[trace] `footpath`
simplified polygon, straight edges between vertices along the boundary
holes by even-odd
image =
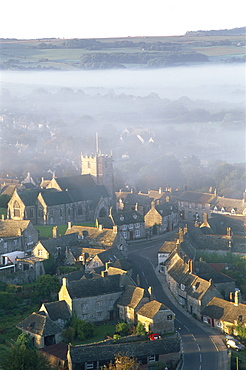
[[[230,370],[231,366],[230,365],[230,356],[228,355],[228,351],[223,340],[224,339],[224,335],[219,332],[215,329],[206,325],[206,324],[193,318],[187,311],[178,307],[177,302],[169,289],[167,284],[166,281],[165,275],[159,272],[157,267],[155,270],[156,275],[158,278],[160,282],[165,293],[173,303],[182,313],[188,317],[189,317],[189,319],[194,321],[194,324],[200,327],[206,332],[207,332],[215,347],[219,355],[219,361],[218,366],[219,364],[218,370]]]

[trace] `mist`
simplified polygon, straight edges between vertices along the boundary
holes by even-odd
[[[30,171],[37,176],[45,176],[48,171],[55,171],[57,175],[68,175],[80,172],[80,153],[91,154],[95,152],[95,133],[98,132],[100,148],[105,155],[113,151],[116,178],[116,188],[126,185],[136,188],[165,186],[170,185],[176,187],[188,182],[187,175],[187,161],[197,158],[197,172],[201,167],[204,173],[195,175],[204,178],[202,183],[191,181],[193,187],[203,189],[211,185],[211,173],[222,160],[232,164],[241,164],[245,162],[245,69],[243,64],[229,64],[227,65],[186,66],[151,70],[110,70],[88,71],[1,71],[1,145],[2,159],[0,163],[1,173],[8,172],[24,176],[26,172]],[[240,193],[243,187],[240,180]]]

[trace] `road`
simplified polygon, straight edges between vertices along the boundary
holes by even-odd
[[[183,365],[181,370],[219,370],[218,359],[218,352],[216,346],[211,339],[207,332],[195,323],[194,320],[183,313],[181,308],[177,307],[173,299],[171,301],[163,289],[161,284],[155,272],[155,268],[157,265],[157,251],[163,243],[164,239],[161,240],[154,240],[142,243],[134,244],[130,245],[129,250],[128,259],[133,266],[135,277],[139,274],[140,282],[140,286],[144,288],[152,287],[155,298],[169,307],[176,315],[175,325],[181,336],[183,355]],[[173,240],[174,235],[169,235],[169,240]]]

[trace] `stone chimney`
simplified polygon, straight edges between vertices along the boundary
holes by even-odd
[[[151,209],[155,209],[155,202],[153,201],[151,201]]]
[[[52,236],[53,238],[57,238],[58,236],[58,228],[59,227],[55,226],[52,228]]]
[[[178,238],[176,241],[176,250],[178,255],[180,256],[180,241]]]
[[[232,232],[230,227],[227,227],[226,231],[227,229],[227,236],[231,237],[232,236]]]
[[[67,280],[64,276],[64,278],[62,278],[62,284],[63,286],[67,286]]]
[[[106,271],[101,271],[101,277],[107,277],[108,276],[108,272]]]
[[[229,301],[232,302],[234,301],[234,294],[235,293],[231,292],[229,294]]]
[[[188,263],[189,272],[193,274],[194,272],[194,263],[192,259],[190,259],[189,258]]]
[[[203,226],[208,227],[209,227],[208,220],[208,215],[205,211],[203,214]]]
[[[179,239],[180,243],[184,241],[184,233],[182,228],[179,228]]]
[[[150,296],[151,300],[153,297],[153,290],[152,286],[149,286],[148,288],[148,292]]]
[[[6,220],[5,219],[5,217],[3,213],[1,217],[2,221]]]
[[[159,194],[163,193],[162,192],[162,188],[160,186],[159,188]]]
[[[20,228],[18,228],[17,232],[17,236],[21,236],[22,234],[22,229]]]
[[[235,290],[234,305],[237,306],[238,306],[240,302],[240,292],[238,289],[236,292]]]
[[[136,203],[134,208],[136,212],[137,210],[138,212],[138,203]]]
[[[102,231],[103,229],[102,225],[100,223],[98,226],[99,231]]]
[[[70,229],[72,228],[72,222],[70,220],[67,225],[67,228]]]
[[[113,225],[113,233],[116,234],[117,234],[118,230],[118,226],[117,225]]]

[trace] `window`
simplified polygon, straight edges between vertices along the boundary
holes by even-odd
[[[123,234],[124,239],[127,239],[127,232],[123,232],[122,234]]]
[[[43,210],[42,209],[38,209],[38,217],[42,218],[43,216]]]
[[[97,317],[101,317],[102,315],[102,311],[98,312],[97,313]]]
[[[94,367],[94,363],[92,362],[87,362],[85,368],[86,366],[86,370],[93,369]]]
[[[122,230],[127,230],[127,225],[122,225]]]
[[[86,314],[82,314],[82,320],[87,320],[87,316],[89,316],[85,313]]]
[[[167,315],[167,320],[172,320],[172,315],[170,314],[171,315]]]
[[[20,217],[20,206],[18,202],[16,201],[15,201],[13,206],[14,210],[14,217]]]
[[[133,224],[129,224],[129,229],[133,229]]]
[[[41,257],[42,255],[42,250],[39,249],[38,252],[38,256]]]
[[[139,230],[135,230],[135,235],[136,237],[140,237],[140,231]]]
[[[135,228],[140,228],[140,223],[136,223],[135,226]]]
[[[87,164],[87,168],[90,169],[91,168],[91,164],[88,160]]]
[[[184,206],[184,204],[181,200],[180,205],[180,207],[183,208]]]
[[[181,283],[180,287],[183,292],[185,289],[185,285]]]
[[[63,211],[60,207],[60,217],[64,216],[63,215]]]
[[[82,210],[82,206],[78,206],[78,207],[77,211],[78,215],[82,215],[83,214]]]
[[[29,218],[33,218],[34,216],[34,211],[32,207],[30,210],[29,208]]]
[[[192,207],[191,203],[188,203],[188,208],[190,208],[191,210]]]
[[[98,306],[102,306],[102,301],[96,301],[96,305]]]
[[[155,362],[156,360],[156,356],[155,355],[151,355],[151,357],[150,355],[148,359],[149,361],[150,362]]]

